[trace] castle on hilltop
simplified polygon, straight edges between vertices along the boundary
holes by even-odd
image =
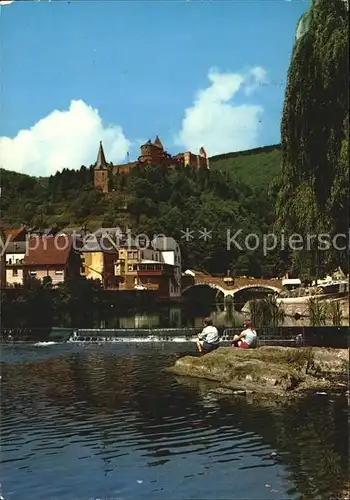
[[[172,156],[165,151],[162,143],[157,135],[154,141],[148,141],[139,148],[141,153],[136,161],[118,165],[108,164],[106,160],[101,140],[98,153],[94,169],[94,188],[101,189],[104,193],[108,193],[108,180],[109,172],[115,175],[120,174],[129,174],[133,167],[140,166],[153,165],[160,166],[173,167],[177,166],[209,169],[209,160],[204,147],[201,147],[198,155],[191,152],[185,152]]]

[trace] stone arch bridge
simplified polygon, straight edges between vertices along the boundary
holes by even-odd
[[[183,276],[183,283],[182,294],[186,293],[191,288],[199,286],[206,286],[215,289],[219,292],[222,292],[225,298],[228,296],[234,297],[236,293],[246,289],[265,289],[278,294],[282,291],[282,279],[260,279],[240,277],[233,279],[231,283],[227,281],[224,277],[216,277],[202,273],[196,272],[194,276]]]

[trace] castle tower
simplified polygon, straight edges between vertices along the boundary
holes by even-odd
[[[108,169],[106,160],[102,144],[102,141],[100,141],[100,144],[96,162],[94,170],[94,188],[101,189],[103,193],[108,193]]]
[[[158,136],[156,136],[155,141],[148,140],[146,143],[141,146],[141,155],[138,160],[142,163],[147,164],[162,165],[166,164],[167,160],[167,156],[162,144]]]
[[[207,156],[206,150],[205,150],[203,146],[202,146],[199,151],[199,155],[201,159],[201,166],[205,167],[205,168],[209,169],[209,159]]]
[[[159,136],[157,135],[154,141],[154,145],[155,145],[162,149],[163,151],[163,148],[164,150],[163,145],[160,139],[159,140]]]

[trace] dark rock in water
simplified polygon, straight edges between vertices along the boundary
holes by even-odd
[[[186,356],[178,359],[173,367],[168,370],[174,373],[180,375],[202,378],[219,382],[221,386],[215,392],[222,394],[244,394],[248,392],[261,393],[265,392],[281,394],[294,393],[300,390],[315,389],[319,387],[332,387],[334,383],[332,377],[347,373],[348,361],[348,351],[344,349],[298,348],[275,347],[266,346],[255,349],[238,349],[222,347],[213,352],[201,357]],[[321,373],[323,378],[319,379]]]

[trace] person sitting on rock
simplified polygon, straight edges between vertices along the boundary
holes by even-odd
[[[243,324],[245,329],[238,335],[234,335],[232,347],[245,348],[253,348],[257,347],[257,334],[255,330],[253,329],[251,321],[247,321]]]
[[[206,318],[204,321],[204,327],[202,331],[198,336],[197,345],[198,349],[201,354],[205,354],[214,350],[219,347],[219,334],[217,328],[213,324],[211,318]]]

